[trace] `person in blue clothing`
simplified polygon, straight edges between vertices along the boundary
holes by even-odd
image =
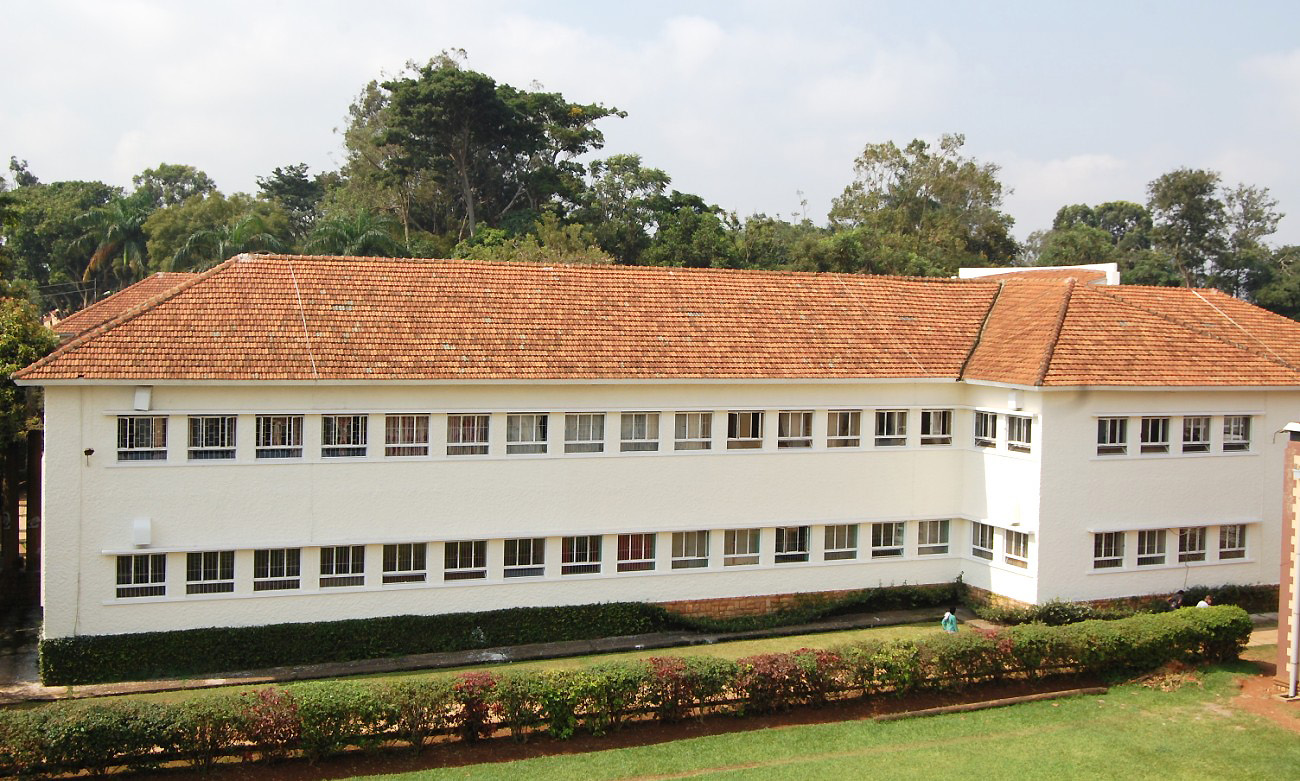
[[[953,633],[957,633],[957,619],[955,615],[956,608],[955,606],[945,613],[941,620],[941,627],[946,632]]]

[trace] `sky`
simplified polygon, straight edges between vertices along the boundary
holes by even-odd
[[[45,0],[7,3],[0,10],[6,31],[0,53],[0,158],[24,158],[40,180],[95,179],[129,188],[132,175],[162,162],[190,164],[207,172],[224,192],[256,192],[256,180],[277,166],[305,162],[315,172],[339,167],[347,107],[366,84],[452,48],[467,51],[466,66],[518,87],[559,91],[570,101],[615,106],[629,115],[602,121],[606,154],[634,153],[671,176],[673,188],[699,195],[742,217],[757,213],[824,220],[832,201],[853,178],[853,162],[867,144],[964,133],[966,155],[998,166],[1018,238],[1048,226],[1060,205],[1118,200],[1145,202],[1147,182],[1178,167],[1215,169],[1226,181],[1267,187],[1284,213],[1274,244],[1300,243],[1300,2],[946,2],[585,2],[294,1]]]

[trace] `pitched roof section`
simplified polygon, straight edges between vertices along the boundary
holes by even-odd
[[[79,311],[59,320],[53,327],[62,339],[68,340],[106,323],[130,310],[159,296],[198,276],[195,272],[158,272]]]
[[[1037,277],[1005,281],[932,279],[651,267],[543,265],[493,262],[241,255],[93,328],[15,376],[36,383],[52,380],[258,380],[827,379],[945,378],[994,381],[1027,386],[1243,386],[1300,385],[1300,325],[1219,293],[1182,289],[1100,286]]]
[[[1035,269],[1031,268],[977,277],[983,281],[1017,281],[1068,280],[1072,279],[1089,284],[1105,284],[1107,276],[1104,271],[1082,268],[1076,270],[1070,269]]]

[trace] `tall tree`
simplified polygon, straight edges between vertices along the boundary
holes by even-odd
[[[253,212],[248,212],[231,222],[193,233],[165,266],[165,270],[180,268],[193,271],[206,269],[237,254],[247,252],[283,252],[287,246],[274,232],[263,215]]]
[[[1267,188],[1241,184],[1224,193],[1226,248],[1217,261],[1212,281],[1215,287],[1237,297],[1251,300],[1256,292],[1272,275],[1275,265],[1275,255],[1265,242],[1265,238],[1276,232],[1277,226],[1283,215],[1275,210],[1279,202],[1271,197]]]
[[[162,163],[155,168],[147,169],[132,178],[137,192],[155,208],[178,205],[191,197],[208,195],[217,191],[215,183],[206,173],[192,166],[180,164]]]
[[[662,196],[671,179],[662,169],[643,166],[641,156],[634,154],[619,154],[589,164],[590,183],[578,198],[580,205],[573,215],[576,219],[591,226],[598,244],[620,263],[636,264],[651,242],[650,230],[656,219],[653,204],[655,198]]]
[[[1211,276],[1215,262],[1227,248],[1224,236],[1226,221],[1225,205],[1218,195],[1220,177],[1217,172],[1183,168],[1162,175],[1148,185],[1149,207],[1154,219],[1153,239],[1155,246],[1170,256],[1185,285],[1191,287],[1200,286]]]
[[[145,221],[153,210],[151,192],[138,191],[132,195],[117,198],[85,215],[83,222],[86,228],[83,238],[93,250],[81,280],[87,281],[98,275],[106,273],[115,275],[119,281],[129,284],[145,277],[148,265],[147,236],[144,227]]]
[[[103,280],[95,279],[88,283],[82,282],[89,254],[84,245],[84,215],[107,204],[121,195],[120,190],[100,182],[65,181],[22,186],[10,191],[12,205],[2,225],[4,246],[14,265],[14,277],[31,280],[40,291],[44,307],[75,311],[94,301],[102,290]]]
[[[329,177],[325,175],[309,176],[307,163],[274,168],[270,175],[257,178],[257,183],[263,197],[281,207],[288,215],[294,236],[300,238],[306,236],[319,214],[320,204],[325,194]]]
[[[403,247],[394,236],[398,227],[391,218],[365,211],[359,211],[350,215],[335,214],[318,221],[305,244],[305,249],[313,254],[356,256],[399,257],[406,255]]]

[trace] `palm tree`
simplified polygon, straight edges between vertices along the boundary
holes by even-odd
[[[285,250],[285,244],[268,229],[262,215],[250,212],[232,223],[194,232],[167,263],[167,270],[173,270],[178,266],[192,270],[203,270],[236,254],[255,251],[281,252]]]
[[[144,229],[145,221],[153,210],[152,204],[147,197],[138,192],[129,196],[119,197],[85,215],[81,221],[85,230],[82,241],[95,247],[83,275],[82,282],[89,281],[98,273],[107,268],[129,283],[144,277],[147,265],[147,235]]]
[[[404,250],[394,236],[397,225],[390,217],[365,211],[359,211],[350,216],[337,215],[321,220],[313,230],[304,247],[309,253],[331,255],[395,257],[402,255]]]

